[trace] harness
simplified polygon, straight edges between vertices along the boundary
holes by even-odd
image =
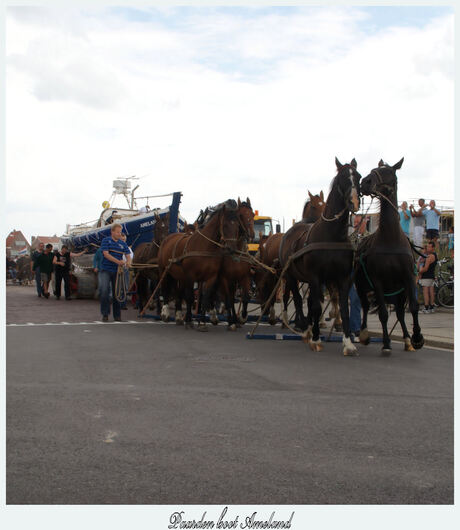
[[[372,253],[377,254],[392,254],[407,255],[413,258],[413,254],[407,249],[380,249],[372,249]],[[365,276],[372,290],[376,290],[367,272],[363,257],[371,254],[364,252],[359,255],[359,262],[362,267]],[[394,292],[390,293],[384,293],[384,297],[390,297],[399,294],[404,291],[404,287]],[[414,262],[414,274],[417,274],[416,266]]]

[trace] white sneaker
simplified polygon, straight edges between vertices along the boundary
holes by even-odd
[[[429,310],[430,313],[435,313],[435,308],[434,307],[430,309]]]

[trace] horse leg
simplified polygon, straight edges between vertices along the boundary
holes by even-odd
[[[319,323],[321,315],[321,287],[318,281],[312,281],[309,285],[310,291],[308,299],[308,323],[312,322],[312,327],[308,326],[307,330],[304,335],[304,340],[306,340],[313,351],[322,351],[323,347],[320,337],[320,328]]]
[[[182,300],[184,297],[183,292],[184,294],[184,289],[181,285],[177,290],[175,300],[175,321],[176,325],[183,325],[184,321],[182,311]]]
[[[349,310],[348,300],[349,302],[349,292],[351,284],[351,279],[349,278],[342,282],[338,287],[338,293],[343,332],[343,355],[348,356],[358,355],[357,349],[351,340],[350,335]]]
[[[242,310],[241,314],[239,317],[239,322],[242,324],[246,323],[248,314],[247,308],[250,300],[250,275],[246,275],[240,282],[241,286]],[[273,306],[271,303],[270,315],[271,317],[271,313]]]
[[[202,308],[198,324],[197,331],[208,331],[208,328],[206,324],[206,313],[210,308],[213,297],[215,292],[215,288],[217,281],[217,274],[202,283]]]
[[[343,326],[341,316],[341,312],[339,306],[338,293],[336,289],[331,289],[330,294],[331,305],[332,305],[331,311],[333,315],[334,321],[334,327],[336,331],[343,331]]]
[[[361,302],[362,312],[362,317],[361,328],[359,336],[360,343],[367,346],[370,342],[370,338],[369,333],[367,327],[367,321],[370,304],[368,299],[366,290],[363,288],[361,280],[355,279],[355,284],[357,292]]]
[[[406,297],[404,292],[397,295],[397,299],[395,305],[395,309],[398,320],[401,326],[404,341],[405,345],[405,351],[415,351],[410,341],[410,337],[405,321],[405,305]]]
[[[163,298],[163,306],[161,312],[161,317],[162,321],[167,322],[170,320],[169,301],[174,284],[175,280],[168,274],[166,274],[163,280],[163,284],[161,287]]]
[[[236,331],[237,327],[236,315],[234,305],[234,301],[235,291],[234,287],[227,278],[221,280],[221,282],[223,287],[225,307],[227,312],[227,331]]]
[[[289,323],[287,311],[289,303],[290,295],[291,291],[287,280],[284,281],[283,298],[283,305],[282,320],[283,324],[282,326],[283,328],[288,327]]]
[[[184,325],[185,323],[185,329],[193,329],[192,310],[194,299],[194,292],[193,285],[189,285],[184,288],[184,293],[186,304],[186,311],[185,320]]]
[[[307,327],[307,320],[304,315],[303,310],[303,301],[298,289],[298,285],[296,280],[292,277],[288,277],[287,284],[291,292],[292,292],[296,313],[294,328],[296,328],[302,331],[305,331]]]
[[[413,321],[413,334],[411,338],[411,342],[412,346],[416,349],[420,349],[424,344],[424,338],[421,332],[421,329],[419,324],[418,315],[419,306],[416,295],[416,286],[415,281],[412,276],[407,282],[405,289],[408,294],[409,306],[412,315]]]
[[[374,281],[375,288],[374,291],[378,307],[379,320],[380,320],[382,327],[383,339],[382,356],[390,356],[392,352],[391,347],[391,342],[389,336],[387,327],[388,319],[388,311],[385,302],[383,287],[378,282]]]

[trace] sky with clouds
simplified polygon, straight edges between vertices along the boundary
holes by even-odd
[[[102,202],[111,196],[112,180],[133,175],[142,176],[138,196],[183,191],[181,213],[192,222],[203,207],[231,198],[250,196],[253,207],[290,225],[292,218],[299,218],[307,192],[327,191],[335,172],[335,155],[344,163],[355,157],[363,178],[382,159],[392,164],[405,157],[399,176],[399,199],[418,197],[453,200],[454,132],[453,8],[415,7],[311,7],[245,8],[236,7],[128,8],[65,8],[12,7],[7,10],[6,65],[7,69],[6,108],[7,229],[21,229],[26,236],[63,234],[66,225],[98,218]]]

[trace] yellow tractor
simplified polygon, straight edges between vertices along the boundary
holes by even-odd
[[[268,216],[260,216],[258,210],[255,210],[254,221],[254,230],[255,236],[253,240],[248,243],[248,250],[250,254],[255,255],[259,249],[259,245],[261,236],[267,236],[273,233],[272,217]],[[280,232],[280,226],[278,223],[276,226],[276,233]]]

